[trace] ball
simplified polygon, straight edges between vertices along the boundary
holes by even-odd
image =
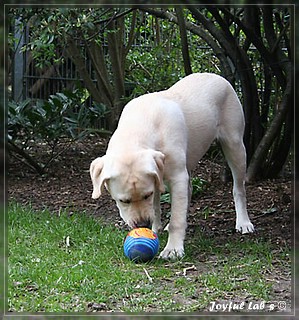
[[[159,240],[157,234],[150,229],[146,228],[135,228],[128,233],[124,241],[124,252],[125,256],[136,263],[141,262],[147,262],[152,260],[158,252],[159,248]]]

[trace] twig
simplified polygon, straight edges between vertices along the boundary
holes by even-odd
[[[187,271],[196,270],[197,270],[195,266],[196,265],[192,265],[192,266],[184,268],[183,271],[183,275],[186,276],[187,272]]]
[[[153,278],[151,277],[150,276],[146,269],[144,267],[143,269],[144,271],[149,280],[150,284],[151,283],[153,282]]]
[[[26,152],[21,148],[20,148],[15,144],[11,141],[8,141],[7,146],[9,151],[14,152],[26,160],[24,162],[22,159],[18,159],[20,160],[25,164],[36,171],[38,173],[41,175],[44,173],[44,169],[43,166],[39,165],[37,161],[33,160],[35,159],[29,155],[30,154]]]
[[[70,238],[68,235],[66,238],[66,242],[65,240],[66,244],[66,247],[70,247]]]
[[[230,280],[235,281],[244,281],[248,279],[244,277],[240,278],[233,278]]]

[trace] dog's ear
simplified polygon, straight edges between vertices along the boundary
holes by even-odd
[[[93,186],[93,189],[92,198],[95,199],[99,198],[101,196],[102,190],[104,183],[108,178],[103,174],[104,162],[106,156],[102,156],[104,157],[95,158],[97,159],[93,160],[90,166],[90,174]]]
[[[165,187],[163,182],[164,168],[165,156],[162,152],[156,151],[154,151],[153,156],[156,166],[155,175],[156,181],[159,187],[159,189],[161,193],[165,192]]]

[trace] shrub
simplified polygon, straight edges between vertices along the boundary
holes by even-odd
[[[57,155],[56,148],[59,142],[65,141],[70,142],[82,139],[88,134],[92,132],[105,132],[100,129],[95,129],[95,125],[98,120],[105,116],[106,110],[104,105],[94,103],[91,107],[87,108],[85,103],[88,98],[87,90],[79,88],[72,92],[66,91],[52,95],[47,101],[27,99],[19,104],[12,100],[8,104],[8,144],[9,150],[12,154],[22,158],[30,166],[40,173],[44,173],[45,169]],[[40,165],[36,159],[36,155],[32,155],[31,145],[37,145],[45,144],[51,149],[50,158],[44,163]]]

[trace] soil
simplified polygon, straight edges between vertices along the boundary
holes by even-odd
[[[47,174],[41,176],[11,156],[8,170],[7,181],[8,201],[14,200],[25,205],[30,204],[33,208],[38,210],[47,208],[56,213],[66,208],[69,213],[84,211],[120,228],[126,228],[118,213],[115,203],[106,192],[96,201],[91,198],[92,186],[89,174],[89,165],[93,159],[104,154],[107,146],[107,140],[93,137],[83,142],[78,142],[73,144],[52,162]],[[234,207],[232,199],[232,182],[224,183],[221,178],[223,169],[223,161],[219,154],[215,158],[205,156],[199,163],[194,174],[208,182],[207,187],[199,196],[192,200],[188,218],[188,227],[186,241],[199,228],[207,235],[212,236],[218,243],[225,243],[228,236],[240,239],[245,236],[233,232],[235,221]],[[294,219],[292,213],[292,176],[290,170],[285,170],[285,176],[278,179],[262,181],[251,183],[246,185],[248,205],[248,211],[256,230],[253,235],[246,235],[252,237],[258,237],[270,241],[277,250],[286,246],[292,248],[293,232],[292,227]],[[280,301],[286,301],[291,305],[291,267],[286,270],[277,270],[272,276],[273,283],[275,283],[273,300]],[[49,157],[43,145],[33,149],[43,159]],[[167,214],[169,210],[169,204],[162,204],[162,209],[165,225],[167,222]],[[203,212],[211,212],[212,216],[205,220]]]

